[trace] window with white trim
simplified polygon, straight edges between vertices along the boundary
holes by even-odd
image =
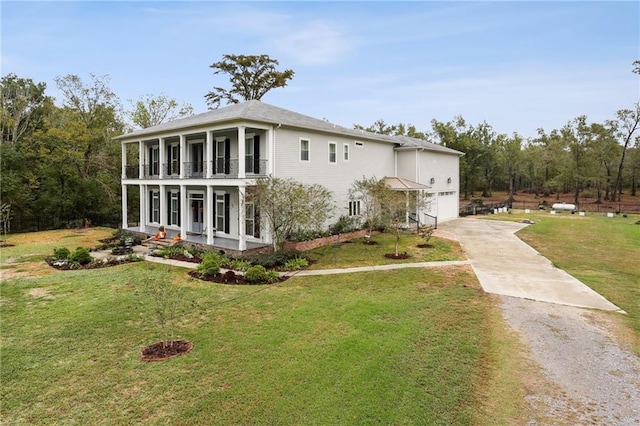
[[[225,231],[225,194],[218,193],[216,196],[216,229],[219,231]]]
[[[355,200],[353,201],[349,201],[349,216],[360,216],[361,212],[361,204],[360,200]]]
[[[346,144],[343,144],[343,161],[349,161],[349,149],[350,147],[348,143],[344,143]]]
[[[334,142],[329,142],[328,147],[328,159],[329,163],[336,163],[337,161],[337,144]]]
[[[310,140],[308,139],[300,139],[300,157],[299,157],[301,162],[306,162],[310,161]]]

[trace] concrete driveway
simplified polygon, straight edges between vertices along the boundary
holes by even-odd
[[[579,307],[613,311],[622,311],[618,307],[566,272],[553,266],[551,262],[518,238],[514,233],[528,225],[520,223],[469,218],[460,218],[438,225],[439,230],[454,234],[464,250],[484,290],[489,293]]]

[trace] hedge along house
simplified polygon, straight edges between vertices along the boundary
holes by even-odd
[[[118,137],[122,144],[122,227],[126,229],[152,234],[163,224],[171,236],[180,232],[184,240],[239,251],[271,245],[270,233],[259,215],[259,208],[247,200],[247,189],[263,177],[292,178],[305,184],[318,183],[332,191],[336,207],[332,223],[342,216],[358,216],[362,213],[359,202],[348,197],[352,183],[365,177],[398,177],[424,192],[430,200],[427,212],[411,212],[419,221],[422,213],[427,213],[443,221],[458,217],[459,158],[462,153],[419,139],[381,135],[347,128],[253,100],[132,132]],[[139,196],[139,206],[130,211],[128,202]],[[129,224],[129,215],[138,217],[137,224]]]

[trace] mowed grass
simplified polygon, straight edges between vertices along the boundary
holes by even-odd
[[[577,214],[563,213],[555,215],[544,213],[525,214],[517,210],[514,214],[490,216],[496,219],[520,220],[528,217],[536,222],[533,226],[529,226],[518,232],[518,236],[554,263],[554,265],[566,271],[627,312],[627,323],[634,331],[636,339],[636,351],[640,352],[640,226],[635,223],[640,220],[640,215],[616,216],[610,218],[597,214],[588,213],[583,218]]]
[[[364,244],[364,240],[360,238],[349,242],[329,245],[308,251],[307,255],[311,262],[310,269],[325,269],[354,267],[401,263],[411,263],[435,261],[464,260],[465,256],[458,243],[453,241],[432,237],[429,242],[430,247],[421,249],[417,246],[424,243],[424,239],[414,234],[401,234],[398,253],[407,253],[410,257],[406,259],[398,260],[385,258],[384,254],[395,254],[395,235],[391,233],[381,233],[374,235],[371,239],[376,244]]]
[[[273,286],[222,286],[191,279],[184,269],[152,265],[145,262],[89,271],[56,271],[44,276],[14,278],[1,282],[1,419],[6,424],[364,424],[522,424],[523,387],[517,376],[519,345],[507,331],[493,297],[483,293],[469,267],[383,271],[331,276],[297,277]],[[140,362],[139,350],[161,338],[153,322],[151,301],[140,292],[140,281],[149,268],[165,268],[167,277],[183,290],[182,314],[175,335],[195,342],[193,352],[161,363]],[[48,248],[23,247],[24,253],[49,252]]]

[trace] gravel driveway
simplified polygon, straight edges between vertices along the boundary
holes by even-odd
[[[563,296],[556,304],[537,297],[529,297],[521,285],[515,294],[508,282],[502,282],[505,292],[489,291],[500,295],[504,318],[517,333],[528,349],[531,358],[542,370],[542,384],[536,378],[525,378],[531,414],[528,425],[640,425],[640,360],[631,349],[619,344],[611,330],[614,325],[613,316],[622,314],[578,307],[586,305],[579,301],[573,302]],[[439,226],[439,231],[455,236],[467,253],[475,270],[479,270],[478,279],[485,289],[496,290],[496,274],[483,273],[498,261],[503,267],[512,271],[515,277],[521,276],[522,268],[517,259],[508,255],[514,250],[523,251],[514,244],[512,250],[504,249],[504,245],[513,242],[506,233],[496,234],[502,229],[511,229],[514,224],[501,226],[499,222],[474,219],[457,219]],[[551,272],[547,280],[539,274],[553,269],[539,266],[527,265],[528,270],[537,276],[524,287],[534,295],[544,295],[558,278]],[[497,259],[478,252],[473,246],[479,235],[488,242],[496,235],[502,249]],[[573,292],[577,297],[582,298],[582,292]]]

